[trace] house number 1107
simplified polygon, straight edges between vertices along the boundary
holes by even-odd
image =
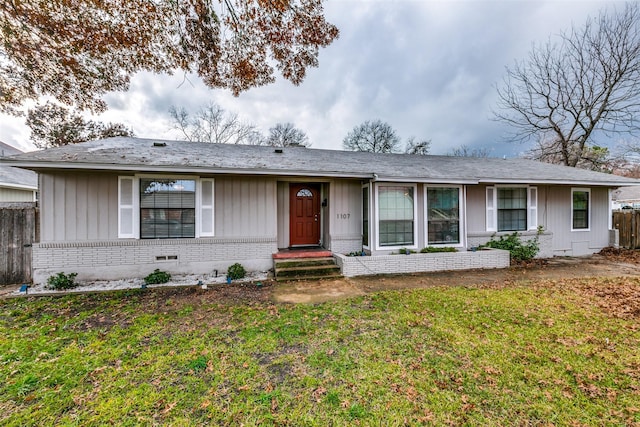
[[[350,213],[340,213],[336,214],[338,219],[349,219],[350,217]]]

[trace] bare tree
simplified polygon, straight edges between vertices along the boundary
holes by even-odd
[[[635,134],[640,130],[638,119],[640,111],[640,6],[635,3],[629,3],[620,11],[614,9],[612,13],[602,12],[598,18],[590,18],[584,26],[561,34],[557,44],[550,40],[547,44],[534,47],[527,60],[515,64],[512,68],[508,68],[502,87],[498,89],[500,112],[494,113],[496,118],[512,126],[515,141],[536,140],[537,146],[530,154],[533,158],[574,167],[591,167],[595,164],[590,159],[598,148],[592,141],[597,134],[611,135],[620,133]]]
[[[428,155],[430,150],[431,142],[430,140],[418,140],[414,137],[410,137],[407,142],[405,149],[405,153],[408,154],[424,155]]]
[[[28,110],[26,124],[31,130],[30,138],[36,147],[41,148],[56,147],[104,138],[120,136],[134,136],[133,130],[120,123],[103,123],[85,119],[77,113],[54,103],[48,102],[47,103]]]
[[[487,158],[490,154],[490,150],[485,147],[472,148],[468,146],[463,144],[458,147],[454,148],[446,154],[449,156],[464,157],[472,157]]]
[[[308,147],[312,144],[309,143],[308,137],[302,130],[295,128],[292,123],[278,123],[269,130],[270,133],[266,140],[266,145],[277,147],[298,146]]]
[[[345,150],[352,151],[365,151],[379,153],[395,153],[399,152],[399,147],[400,139],[390,125],[379,120],[373,121],[366,121],[349,132],[343,141],[343,146]]]
[[[263,144],[263,138],[254,125],[241,122],[236,113],[231,113],[227,112],[216,103],[211,102],[207,105],[202,107],[193,115],[184,108],[170,107],[169,113],[173,123],[173,128],[179,130],[188,141],[195,141],[228,144],[236,144],[259,145]]]

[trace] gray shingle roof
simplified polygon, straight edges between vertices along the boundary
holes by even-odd
[[[37,174],[31,171],[0,164],[0,186],[5,186],[15,188],[37,189]],[[0,159],[4,156],[9,156],[22,153],[21,151],[13,147],[2,142],[0,142]]]
[[[257,174],[320,177],[334,177],[338,176],[394,181],[473,183],[549,183],[611,186],[638,185],[640,181],[617,176],[521,159],[476,158],[441,156],[427,156],[396,154],[383,154],[290,147],[278,150],[273,147],[217,144],[118,137],[57,148],[21,154],[5,159],[5,163],[34,170],[66,168],[96,170],[121,170],[141,172],[160,172]]]

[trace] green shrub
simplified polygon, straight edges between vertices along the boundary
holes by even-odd
[[[151,273],[147,276],[144,279],[145,284],[149,285],[154,284],[161,284],[169,282],[171,278],[171,274],[158,270],[160,269],[155,269],[153,273]]]
[[[518,262],[531,260],[539,253],[539,245],[538,234],[534,239],[524,242],[520,239],[520,235],[516,232],[505,236],[499,236],[499,240],[495,240],[495,235],[491,237],[490,241],[482,246],[497,249],[509,250],[510,254],[511,260]]]
[[[413,253],[417,253],[416,252],[415,250],[411,250],[406,248],[400,248],[398,251],[399,254],[403,254],[405,255]]]
[[[434,247],[430,246],[424,248],[420,250],[420,253],[431,253],[450,252],[457,252],[457,249],[453,247]]]
[[[231,280],[234,280],[244,278],[246,275],[246,271],[244,267],[239,263],[235,263],[228,268],[227,275]]]
[[[63,272],[61,272],[56,275],[50,276],[47,280],[47,287],[51,289],[57,290],[61,290],[70,289],[77,287],[79,285],[75,282],[75,278],[77,275],[77,273],[69,273],[68,275]]]

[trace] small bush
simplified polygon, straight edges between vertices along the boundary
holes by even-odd
[[[416,252],[415,250],[411,250],[406,248],[400,248],[398,251],[399,254],[403,254],[405,255],[413,253],[417,253]]]
[[[235,280],[243,278],[246,276],[246,271],[244,267],[239,263],[235,263],[228,268],[227,275],[231,280]]]
[[[524,242],[520,239],[520,235],[516,232],[505,236],[500,236],[498,240],[493,239],[496,236],[492,236],[490,241],[482,246],[497,249],[509,250],[510,254],[511,260],[517,262],[528,261],[534,258],[539,253],[539,244],[538,235],[533,239],[529,240],[528,242]]]
[[[420,253],[431,253],[450,252],[457,252],[457,249],[453,247],[434,247],[430,246],[424,248],[420,250]]]
[[[160,269],[155,269],[153,273],[151,273],[147,276],[144,279],[145,284],[149,285],[154,284],[161,284],[169,282],[171,278],[171,274],[158,270]]]
[[[61,290],[70,289],[77,287],[79,285],[75,282],[75,278],[77,275],[77,273],[72,273],[66,274],[63,272],[61,272],[56,275],[50,276],[47,280],[47,287],[51,289],[57,290]]]
[[[346,254],[346,256],[351,257],[363,256],[367,256],[367,255],[364,251],[353,251]]]

